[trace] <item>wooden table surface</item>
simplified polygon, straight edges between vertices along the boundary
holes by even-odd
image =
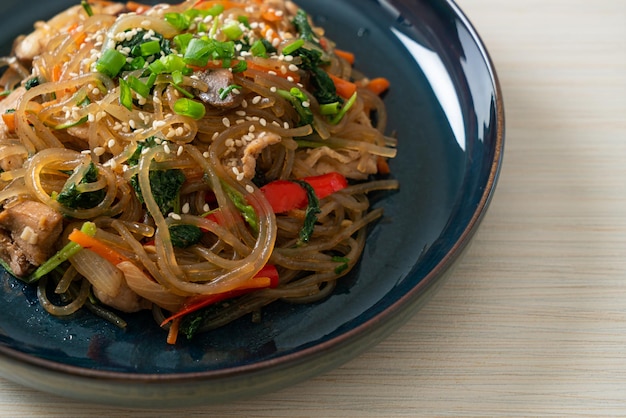
[[[457,0],[486,43],[498,72],[504,94],[507,123],[504,164],[495,198],[473,244],[451,278],[421,312],[380,345],[334,371],[276,393],[232,404],[170,412],[171,416],[284,417],[529,416],[626,416],[626,2],[622,0]],[[168,416],[168,412],[112,409],[70,401],[0,380],[0,417],[74,417],[95,416],[140,417]]]

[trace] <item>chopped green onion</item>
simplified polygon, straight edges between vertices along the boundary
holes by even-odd
[[[187,116],[197,120],[202,118],[205,114],[206,110],[205,106],[201,103],[197,101],[186,98],[179,98],[174,104],[173,108],[174,112],[180,115]]]
[[[166,66],[162,60],[156,60],[149,65],[148,68],[153,74],[161,74],[167,72],[167,68]]]
[[[10,95],[12,92],[12,90],[5,90],[1,92],[0,93],[0,97],[4,97]]]
[[[259,40],[258,40],[254,42],[250,48],[250,52],[253,56],[258,57],[267,57],[267,51],[263,42]]]
[[[61,124],[54,126],[55,131],[56,130],[60,130],[67,129],[73,127],[78,126],[87,122],[88,120],[88,115],[83,117],[77,121],[73,122],[69,122],[62,124]]]
[[[259,221],[258,216],[253,206],[248,203],[242,194],[226,183],[227,182],[222,181],[221,183],[223,188],[225,192],[229,198],[240,212],[246,221],[255,232],[259,232]]]
[[[299,39],[287,45],[282,49],[282,53],[285,55],[289,55],[301,48],[303,46],[304,46],[305,42],[303,39]]]
[[[90,4],[85,0],[81,0],[81,5],[86,13],[89,17],[93,16],[93,11]]]
[[[234,85],[229,85],[228,87],[219,89],[219,96],[220,100],[225,100],[226,98],[233,90],[242,88],[241,86],[232,84]]]
[[[173,26],[180,31],[183,31],[188,29],[190,25],[190,21],[186,15],[179,13],[170,12],[172,13],[165,13],[164,18],[169,24]]]
[[[148,79],[145,84],[150,89],[153,87],[156,81],[157,77],[157,75],[153,73],[151,73],[148,78]]]
[[[236,65],[232,67],[232,72],[235,73],[239,73],[243,72],[247,70],[247,62],[244,60],[239,60]]]
[[[182,57],[177,55],[171,54],[160,59],[164,64],[167,72],[171,73],[175,71],[179,71],[183,72],[187,67]]]
[[[207,41],[203,39],[199,38],[194,38],[190,40],[183,58],[186,64],[203,67],[206,66],[209,60],[212,51],[211,44]]]
[[[241,15],[239,16],[238,16],[237,20],[247,28],[249,29],[251,28],[248,17],[246,16]]]
[[[139,54],[137,54],[145,57],[157,54],[161,51],[161,46],[159,41],[154,40],[152,41],[144,42],[139,45]]]
[[[214,17],[218,16],[219,15],[224,12],[225,7],[221,4],[217,4],[205,11],[203,11],[203,14],[210,15]]]
[[[150,87],[135,77],[131,75],[127,77],[126,81],[129,87],[143,97],[146,98],[150,95]]]
[[[193,37],[194,36],[190,33],[183,33],[185,34],[181,34],[174,36],[173,40],[174,44],[178,50],[178,52],[184,55],[186,50],[189,43]]]
[[[357,96],[357,95],[356,91],[344,105],[337,115],[329,122],[332,124],[338,124],[345,115],[354,104],[356,100]]]
[[[227,36],[228,39],[232,40],[236,40],[240,38],[243,34],[243,31],[239,25],[239,23],[234,22],[230,24],[229,25],[222,28],[222,33]]]
[[[115,49],[107,49],[98,60],[96,63],[96,70],[101,73],[106,75],[112,78],[116,76],[124,66],[126,63],[126,56],[120,52]]]
[[[324,104],[320,105],[320,113],[323,115],[335,115],[340,111],[341,105],[339,102],[334,102],[332,103]]]
[[[185,96],[190,99],[193,99],[195,96],[188,91],[182,87],[172,82],[171,85],[173,87],[179,91],[179,92]]]
[[[177,70],[172,72],[172,79],[174,84],[178,85],[182,83],[183,79],[183,75],[181,71]]]
[[[125,106],[128,110],[132,110],[133,105],[132,98],[132,94],[131,89],[128,83],[124,79],[120,78],[119,80],[120,94],[119,100],[121,105]]]

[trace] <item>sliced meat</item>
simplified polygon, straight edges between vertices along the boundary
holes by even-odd
[[[260,153],[267,147],[280,142],[282,137],[274,133],[263,131],[253,140],[246,145],[242,159],[241,158],[244,177],[251,180],[256,174],[256,160]]]
[[[9,265],[15,274],[19,276],[24,276],[31,272],[34,268],[40,265],[53,255],[55,251],[55,243],[61,235],[63,226],[62,224],[63,218],[60,213],[42,203],[28,200],[14,205],[0,213],[0,255]]]
[[[197,94],[198,98],[207,104],[220,108],[231,108],[237,106],[241,103],[241,96],[230,90],[223,99],[219,96],[232,85],[234,80],[232,72],[226,69],[218,69],[216,70],[208,70],[195,73],[196,76],[202,81],[208,84],[208,89],[206,92],[198,91]]]

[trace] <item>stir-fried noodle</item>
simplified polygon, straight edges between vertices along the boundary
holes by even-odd
[[[397,181],[384,179],[388,173],[387,159],[395,156],[395,140],[386,135],[386,112],[380,95],[389,85],[384,78],[369,79],[353,70],[353,54],[337,49],[307,14],[288,0],[212,1],[192,0],[176,5],[145,6],[135,3],[120,4],[100,1],[78,4],[46,22],[38,22],[33,33],[16,40],[11,56],[0,60],[6,69],[1,79],[5,97],[0,102],[0,205],[0,255],[9,270],[26,282],[37,283],[41,305],[53,315],[69,315],[85,307],[123,325],[115,313],[152,309],[159,324],[170,329],[169,341],[173,343],[179,330],[187,334],[218,327],[251,312],[255,319],[262,307],[278,299],[308,304],[326,297],[357,262],[364,247],[367,225],[381,216],[381,210],[370,210],[369,191],[397,189]]]

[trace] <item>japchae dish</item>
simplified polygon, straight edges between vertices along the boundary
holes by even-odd
[[[52,315],[65,316],[86,308],[124,328],[122,313],[150,309],[159,325],[168,330],[167,341],[174,344],[179,333],[191,338],[195,333],[213,329],[248,314],[254,320],[261,320],[261,308],[277,300],[305,303],[321,300],[333,291],[336,281],[354,268],[364,247],[367,225],[382,216],[381,209],[371,209],[367,193],[398,188],[397,182],[389,177],[388,159],[396,156],[395,140],[385,134],[387,116],[380,96],[389,86],[385,78],[368,78],[353,69],[354,54],[336,48],[305,12],[289,0],[192,0],[174,5],[147,6],[137,3],[81,2],[46,22],[36,22],[33,32],[16,40],[11,55],[1,59],[3,65],[0,133],[0,256],[9,273],[37,287],[39,303]]]

